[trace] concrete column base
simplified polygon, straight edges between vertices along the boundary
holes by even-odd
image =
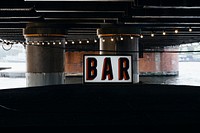
[[[134,78],[133,83],[138,83],[139,81],[139,74],[133,74],[133,80]]]
[[[26,82],[27,86],[31,87],[32,86],[42,86],[49,85],[64,84],[65,80],[64,82],[65,77],[64,73],[26,73],[26,77],[27,81]]]

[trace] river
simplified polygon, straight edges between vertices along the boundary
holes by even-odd
[[[196,86],[200,86],[200,62],[179,62],[179,75],[177,76],[158,77],[140,77],[140,81],[141,81],[146,84],[164,84],[183,85],[187,85]],[[22,87],[26,87],[26,82],[25,78],[15,78],[1,77],[0,80],[0,89],[18,88]],[[12,72],[20,73],[24,73],[26,70],[26,64],[24,63],[10,63],[0,62],[0,67],[12,67],[12,69],[10,69],[4,70],[2,71],[14,73]]]

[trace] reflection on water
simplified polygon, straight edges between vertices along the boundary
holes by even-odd
[[[159,77],[140,77],[140,81],[141,81],[146,84],[164,84],[183,85],[187,85],[200,86],[200,62],[179,62],[179,76],[175,76]],[[0,89],[14,88],[25,87],[26,87],[26,82],[25,78],[6,78],[0,77]],[[6,71],[11,73],[16,72],[24,72],[26,71],[26,67],[25,63],[6,63],[0,62],[0,66],[3,67],[12,67],[12,69],[4,70],[0,72]]]
[[[147,84],[165,84],[182,85],[187,85],[200,86],[200,62],[179,62],[179,75],[177,76],[160,77],[140,77],[140,81]]]

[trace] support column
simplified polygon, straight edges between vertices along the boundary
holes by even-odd
[[[119,55],[124,54],[128,54],[132,55],[133,59],[133,83],[138,83],[139,81],[139,52],[138,54],[139,48],[139,39],[140,29],[128,26],[113,26],[111,27],[105,27],[97,30],[97,33],[100,39],[100,53],[101,55],[108,54],[114,54]]]
[[[27,25],[26,29],[24,29],[24,35],[26,38],[27,44],[26,48],[27,60],[27,65],[26,82],[28,87],[33,86],[43,86],[48,85],[63,84],[65,79],[64,72],[64,50],[65,34],[66,34],[64,29],[60,28],[56,28],[56,26],[52,24],[34,23]]]

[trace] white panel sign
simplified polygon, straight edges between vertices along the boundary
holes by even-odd
[[[132,56],[130,55],[107,55],[84,55],[84,83],[132,83]]]

